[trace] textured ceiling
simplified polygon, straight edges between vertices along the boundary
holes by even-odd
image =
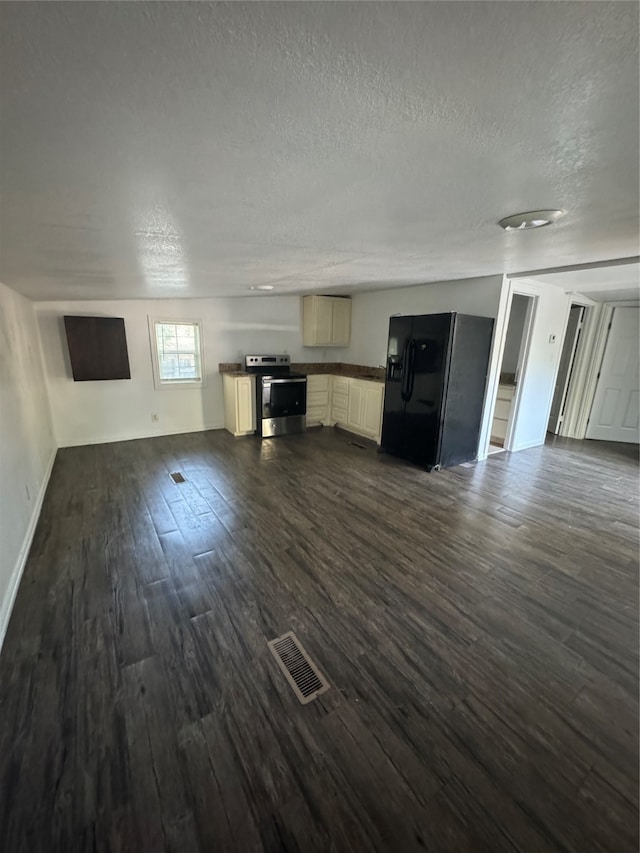
[[[372,289],[638,255],[638,4],[622,2],[236,3],[4,3],[0,4],[0,81],[2,101],[0,148],[0,281],[36,299],[184,297],[245,294],[250,285],[274,284],[279,292]],[[556,227],[506,234],[494,224],[502,215],[540,207],[558,207],[568,211]]]
[[[569,271],[543,274],[534,276],[536,281],[540,281],[562,287],[565,291],[583,294],[598,302],[635,301],[640,300],[640,263],[636,262],[627,263],[589,269],[576,269]]]

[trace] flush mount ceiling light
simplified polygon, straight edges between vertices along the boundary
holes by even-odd
[[[537,210],[511,215],[500,220],[498,224],[506,231],[525,230],[541,227],[555,223],[564,213],[564,211],[558,210]]]
[[[263,285],[259,285],[251,286],[250,285],[249,290],[254,291],[270,291],[274,289],[274,285],[269,285],[265,284]]]

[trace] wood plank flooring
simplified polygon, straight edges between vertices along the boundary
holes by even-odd
[[[638,463],[636,447],[561,440],[518,454],[501,453],[480,464],[429,474],[352,443],[347,434],[325,429],[273,440],[235,439],[220,431],[59,450],[0,662],[0,849],[5,853],[48,851],[237,851],[241,853],[288,851],[456,851],[557,851],[629,853],[638,849]],[[289,629],[295,631],[332,685],[328,692],[306,707],[298,703],[265,644]],[[176,486],[168,475],[181,471],[187,482]]]

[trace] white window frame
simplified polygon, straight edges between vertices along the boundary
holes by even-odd
[[[149,334],[154,384],[156,390],[201,388],[206,386],[206,376],[204,356],[203,325],[201,321],[193,318],[155,317],[148,315]],[[197,380],[162,380],[160,376],[156,331],[156,324],[164,324],[193,325],[197,327],[198,335],[201,379]]]

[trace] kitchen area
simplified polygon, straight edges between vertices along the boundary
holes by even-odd
[[[313,427],[337,427],[382,446],[382,450],[406,459],[429,470],[475,460],[477,453],[493,329],[493,319],[450,313],[390,318],[386,366],[350,364],[339,362],[292,362],[288,354],[245,354],[243,361],[218,364],[223,383],[225,429],[236,437],[257,435],[264,439],[298,433]],[[304,347],[344,347],[350,345],[351,299],[347,297],[315,295],[302,297]]]
[[[381,437],[385,373],[385,368],[336,362],[291,362],[287,354],[247,354],[243,363],[220,363],[218,367],[223,380],[225,428],[235,436],[258,434],[263,437],[286,434],[307,428],[325,426],[337,426],[380,444]],[[347,347],[350,342],[351,318],[351,298],[314,295],[303,297],[303,341],[305,347]]]

